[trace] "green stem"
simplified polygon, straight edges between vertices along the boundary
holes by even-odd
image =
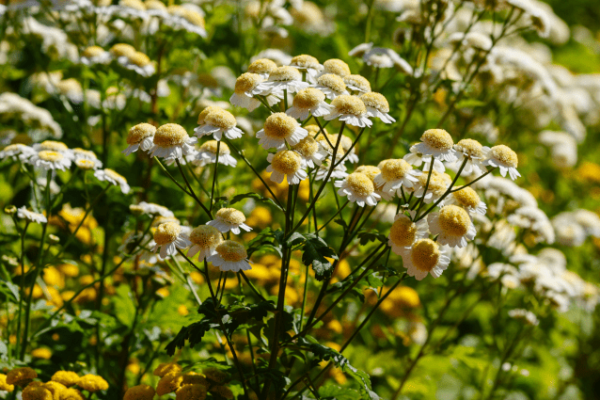
[[[214,195],[216,182],[217,180],[218,166],[221,141],[217,141],[217,147],[216,158],[213,176],[212,186],[210,200],[210,206],[209,210],[212,211]]]

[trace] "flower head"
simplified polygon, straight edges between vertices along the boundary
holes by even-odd
[[[245,248],[242,244],[229,240],[225,240],[215,248],[215,254],[206,259],[222,271],[230,271],[237,272],[241,270],[247,270],[252,269],[247,258],[248,256]]]
[[[293,106],[286,111],[287,114],[294,118],[304,120],[308,118],[311,115],[318,117],[330,114],[331,106],[325,102],[325,94],[318,89],[312,88],[307,88],[298,92],[293,99]]]
[[[135,54],[136,50],[134,47],[128,44],[124,43],[118,43],[114,45],[113,45],[109,51],[115,58],[126,57]]]
[[[63,153],[54,151],[47,150],[43,150],[35,154],[30,157],[28,161],[30,163],[35,167],[42,170],[46,171],[53,170],[59,170],[63,171],[71,166],[71,159],[66,157]]]
[[[323,69],[323,67],[315,57],[308,55],[299,55],[294,57],[293,57],[290,63],[290,66],[294,67],[301,71],[306,71],[308,81],[313,81],[316,77]]]
[[[177,124],[169,123],[159,127],[156,132],[153,141],[154,144],[150,151],[151,155],[161,157],[167,160],[181,159],[185,156],[195,156],[196,152],[193,146],[197,139],[195,138],[191,138],[183,127]]]
[[[153,400],[155,393],[155,389],[149,385],[142,384],[128,388],[124,395],[123,400]]]
[[[491,148],[487,153],[487,158],[484,164],[499,168],[502,176],[505,177],[507,172],[512,180],[515,180],[521,176],[517,170],[518,164],[518,158],[515,152],[507,146],[503,145],[498,145]]]
[[[289,93],[295,93],[307,87],[310,84],[302,81],[302,75],[297,68],[289,66],[281,66],[270,72],[268,80],[260,83],[258,88],[262,95],[275,94],[282,98],[281,94],[285,89]]]
[[[309,134],[305,129],[301,127],[297,120],[284,113],[276,113],[269,116],[265,122],[263,129],[256,133],[256,137],[260,139],[259,143],[263,148],[267,150],[271,148],[282,149],[284,148],[286,142],[293,146],[297,144]]]
[[[323,149],[315,139],[310,135],[308,135],[291,148],[299,154],[300,154],[306,163],[309,168],[314,168],[315,164],[320,165],[323,160],[327,157],[327,151]]]
[[[420,154],[422,158],[430,157],[432,156],[436,159],[442,161],[453,162],[457,161],[456,152],[453,147],[454,143],[450,134],[446,131],[442,129],[430,129],[425,131],[421,137],[421,142],[411,147],[411,152],[412,154],[414,149],[416,153]]]
[[[188,384],[180,387],[176,392],[176,400],[203,400],[206,398],[207,390],[207,386],[200,384]]]
[[[80,60],[82,64],[86,65],[99,64],[108,64],[111,60],[111,56],[109,52],[105,51],[102,47],[98,46],[91,46],[86,48],[83,52]]]
[[[412,246],[410,252],[403,257],[404,265],[409,276],[413,276],[420,281],[430,273],[434,278],[438,278],[448,266],[450,262],[449,249],[444,246],[442,246],[430,239],[418,239]]]
[[[68,371],[56,371],[50,380],[60,383],[65,386],[68,387],[76,385],[79,380],[79,376],[76,372]]]
[[[392,224],[388,238],[388,244],[394,253],[402,256],[406,256],[410,253],[412,245],[418,240],[427,236],[428,230],[428,226],[426,220],[422,218],[419,222],[414,222],[408,217],[402,213],[396,215],[394,223]],[[412,214],[416,214],[413,210]]]
[[[7,376],[3,374],[0,374],[0,391],[13,392],[14,390],[14,385],[10,384],[9,384],[6,382]]]
[[[177,249],[184,249],[190,246],[191,243],[188,237],[183,233],[182,228],[178,222],[167,222],[158,226],[153,237],[155,245],[152,251],[157,252],[160,248],[160,257],[164,259],[177,253]]]
[[[228,145],[223,142],[219,142],[215,140],[211,140],[202,144],[199,149],[194,163],[203,166],[209,164],[213,164],[217,162],[217,149],[218,151],[218,162],[223,165],[235,167],[237,164],[237,160],[232,156]]]
[[[99,170],[95,171],[94,175],[98,180],[102,181],[106,181],[114,185],[118,185],[123,193],[126,194],[130,192],[130,187],[127,182],[126,178],[119,174],[115,171],[107,168],[108,169]]]
[[[107,382],[102,377],[92,374],[88,374],[81,377],[78,382],[77,385],[81,388],[90,392],[93,392],[107,390],[109,386]]]
[[[169,393],[174,392],[181,386],[183,379],[183,375],[178,372],[180,371],[170,371],[162,376],[156,388],[156,394],[159,396]]]
[[[461,248],[467,246],[467,240],[473,240],[476,234],[476,230],[472,222],[471,218],[466,210],[458,206],[452,205],[448,205],[441,208],[440,212],[431,213],[428,217],[429,229],[433,235],[438,235],[437,241],[443,245]]]
[[[349,75],[343,78],[345,84],[348,89],[361,93],[367,93],[371,91],[370,83],[367,79],[360,75]]]
[[[11,157],[14,159],[19,158],[25,160],[32,156],[36,154],[36,152],[32,147],[28,146],[18,143],[9,145],[3,149],[0,153],[0,161],[7,157]]]
[[[261,58],[254,61],[248,67],[248,72],[262,76],[263,79],[267,79],[272,71],[277,70],[277,64],[273,61],[269,59],[265,58]]]
[[[274,154],[268,154],[267,160],[271,163],[267,168],[267,172],[271,172],[270,180],[277,183],[282,183],[284,178],[287,177],[288,185],[294,185],[307,178],[307,172],[304,170],[306,163],[298,153],[292,150],[283,149]]]
[[[323,63],[323,74],[334,74],[342,78],[347,77],[345,76],[351,75],[350,69],[347,63],[339,59],[329,59]]]
[[[335,182],[335,186],[340,188],[337,193],[341,196],[347,196],[349,201],[356,202],[357,205],[364,207],[365,203],[370,206],[375,206],[381,198],[381,196],[375,192],[375,187],[373,181],[366,175],[360,172],[355,172],[348,175],[344,180]]]
[[[156,71],[154,66],[152,62],[149,57],[145,54],[141,52],[136,51],[118,59],[121,64],[126,68],[134,71],[140,75],[146,77],[152,76]]]
[[[157,366],[153,372],[153,375],[157,376],[162,377],[168,373],[172,372],[176,372],[177,373],[181,371],[182,371],[182,367],[178,364],[173,362],[168,362],[170,363],[162,363]]]
[[[136,152],[140,148],[144,151],[148,151],[152,148],[153,144],[153,140],[157,130],[155,126],[147,123],[141,123],[134,126],[129,130],[126,141],[128,146],[123,152],[125,155],[129,155],[134,152]]]
[[[485,215],[487,210],[486,203],[482,202],[479,196],[475,190],[470,187],[466,187],[462,189],[454,192],[444,200],[444,205],[454,204],[461,207],[465,209],[470,213],[477,213],[481,215]]]
[[[240,228],[247,232],[251,231],[253,229],[245,224],[246,218],[244,214],[240,211],[236,209],[232,208],[223,208],[216,212],[214,220],[209,221],[206,225],[215,226],[220,232],[225,233],[230,231],[237,235],[241,234],[240,233]]]
[[[413,169],[409,163],[402,159],[390,159],[382,162],[379,166],[381,173],[377,175],[374,179],[375,184],[385,192],[391,192],[405,188],[413,188],[418,179],[421,174],[421,171]]]
[[[466,175],[479,174],[483,174],[486,170],[484,162],[489,151],[488,147],[481,145],[478,141],[471,139],[463,139],[453,146],[458,157],[456,164],[459,167],[466,159],[466,163],[463,169],[463,173]]]
[[[31,368],[27,367],[21,367],[10,370],[6,376],[6,383],[9,385],[14,385],[24,387],[30,382],[37,377],[37,373]]]
[[[382,94],[374,92],[367,92],[369,93],[362,94],[360,98],[366,106],[368,117],[375,117],[379,118],[382,122],[390,124],[396,121],[388,114],[390,110],[388,101]]]
[[[332,100],[341,95],[347,95],[349,94],[346,88],[343,78],[338,75],[332,73],[328,73],[322,75],[318,77],[314,87],[322,91],[328,99]]]
[[[208,225],[201,225],[201,226],[194,228],[191,232],[189,236],[190,241],[192,244],[188,252],[188,257],[193,257],[197,254],[199,254],[197,259],[202,260],[214,254],[216,247],[223,241],[221,231],[214,226]]]
[[[81,148],[76,148],[72,150],[72,151],[76,165],[82,168],[78,162],[83,161],[90,161],[93,165],[93,169],[97,169],[102,167],[102,163],[97,157],[95,153]]]
[[[230,98],[231,104],[248,109],[248,111],[252,111],[261,105],[261,103],[258,99],[254,98],[254,95],[259,94],[260,90],[257,89],[260,83],[264,81],[265,78],[258,74],[247,72],[239,76],[236,81],[234,89],[234,92]],[[267,99],[270,98],[276,102],[280,99],[268,96]],[[268,102],[272,105],[276,103]]]
[[[330,113],[323,118],[326,120],[338,119],[350,125],[357,126],[362,128],[369,127],[373,124],[369,119],[367,114],[367,110],[364,104],[358,96],[340,95],[333,100],[331,104],[333,108]]]
[[[22,400],[53,400],[54,398],[51,392],[45,387],[41,385],[30,385],[24,388],[22,392]]]
[[[194,33],[202,37],[206,37],[207,35],[205,28],[205,21],[203,16],[197,11],[193,9],[177,5],[170,5],[167,9],[171,17],[166,19],[163,22],[175,30],[184,30],[188,32]]]
[[[243,133],[240,129],[236,127],[237,121],[233,114],[223,109],[216,109],[207,114],[204,119],[204,125],[194,129],[196,136],[201,137],[207,135],[213,135],[214,139],[220,141],[223,135],[230,140],[242,137]]]
[[[138,215],[145,215],[156,216],[158,215],[164,217],[169,217],[174,218],[174,213],[167,208],[163,206],[153,203],[148,203],[143,201],[138,204],[134,205],[130,205],[130,210]]]
[[[34,212],[27,210],[25,206],[23,206],[18,209],[17,213],[17,217],[23,219],[25,219],[30,222],[41,223],[47,223],[47,217],[42,214]]]

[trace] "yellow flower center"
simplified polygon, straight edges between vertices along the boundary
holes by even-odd
[[[156,131],[157,131],[156,127],[150,124],[146,123],[141,123],[134,126],[129,130],[128,135],[126,141],[128,145],[132,145],[141,143],[145,138],[155,135]]]
[[[45,150],[38,152],[38,156],[40,160],[51,162],[56,162],[61,160],[64,158],[62,154],[54,151]]]
[[[247,258],[247,254],[246,250],[243,245],[236,242],[229,240],[227,240],[217,246],[215,250],[220,255],[222,259],[226,261],[237,262],[243,260]]]
[[[335,108],[338,113],[343,114],[347,114],[357,116],[361,116],[366,114],[366,108],[364,104],[359,97],[355,96],[345,95],[340,95],[333,100],[331,104]]]
[[[121,0],[118,5],[131,8],[141,11],[145,11],[145,7],[143,2],[139,0]]]
[[[47,140],[40,143],[40,149],[42,150],[46,150],[58,152],[68,150],[68,148],[64,143],[55,141]]]
[[[219,128],[225,130],[231,129],[231,128],[235,127],[237,122],[235,117],[229,112],[223,109],[219,109],[209,113],[205,118],[205,123]]]
[[[402,247],[409,247],[415,240],[417,231],[417,227],[415,223],[411,221],[408,217],[404,216],[400,216],[392,225],[390,229],[389,239],[397,246]]]
[[[341,77],[334,74],[330,73],[326,74],[320,76],[317,80],[317,84],[321,86],[325,87],[331,90],[336,94],[339,95],[346,90],[346,85]]]
[[[208,225],[202,225],[192,230],[189,237],[191,242],[203,248],[212,248],[216,246],[222,242],[222,236],[218,229],[212,226]]]
[[[123,43],[119,43],[114,45],[113,45],[110,50],[111,53],[117,57],[119,57],[123,56],[128,57],[136,53],[136,51],[134,47],[128,44]]]
[[[90,46],[85,49],[82,54],[83,57],[90,58],[94,57],[99,56],[104,53],[104,51],[102,47],[98,46]]]
[[[312,124],[310,125],[308,125],[304,126],[304,130],[305,128],[308,132],[308,134],[314,137],[316,134],[320,132],[320,129],[318,125]],[[323,133],[324,131],[327,135],[327,131],[325,127],[323,130]]]
[[[172,123],[168,123],[159,127],[156,132],[153,141],[154,144],[164,147],[183,144],[189,139],[189,135],[183,127],[177,124]]]
[[[181,227],[178,223],[174,222],[167,222],[159,225],[154,235],[154,241],[159,245],[163,245],[168,244],[174,242],[177,238],[181,231]]]
[[[517,168],[518,164],[518,158],[516,153],[511,149],[507,146],[503,145],[499,145],[491,148],[490,152],[493,158],[508,166],[508,167]]]
[[[319,148],[318,142],[308,135],[296,145],[291,148],[297,152],[305,158],[309,158],[317,152]]]
[[[311,68],[315,69],[319,67],[319,65],[320,65],[318,61],[315,57],[308,55],[300,55],[293,57],[290,63],[290,67],[291,66],[302,68]]]
[[[426,131],[425,131],[421,137],[421,141],[422,141],[435,149],[445,151],[452,149],[453,143],[454,145],[452,138],[448,132],[442,129],[431,129]]]
[[[446,191],[449,184],[448,180],[449,176],[444,173],[440,173],[434,170],[433,170],[430,178],[428,187],[427,188],[427,192],[430,192],[436,195],[442,195]],[[428,172],[422,174],[417,177],[421,186],[424,188],[427,184]]]
[[[236,94],[241,95],[251,91],[261,82],[264,80],[260,75],[253,73],[246,72],[239,76],[236,81],[234,91]]]
[[[248,72],[256,74],[269,74],[277,68],[277,64],[273,61],[269,59],[259,59],[251,63],[248,67]]]
[[[299,154],[292,150],[282,150],[275,154],[271,162],[272,167],[277,171],[284,174],[289,175],[296,173],[300,169],[302,164],[302,160]]]
[[[284,113],[275,113],[268,117],[265,123],[264,128],[264,132],[267,137],[281,139],[286,138],[292,135],[295,131],[299,125],[297,121],[293,118]]]
[[[226,155],[230,154],[230,150],[227,144],[221,141],[220,148],[217,141],[215,140],[211,140],[206,142],[200,147],[201,152],[202,151],[206,151],[215,154],[217,153],[217,149],[219,149],[219,155]]]
[[[351,74],[350,68],[349,68],[348,64],[343,61],[339,59],[329,59],[323,63],[324,68],[324,72],[334,74],[339,76],[343,78]]]
[[[448,205],[441,209],[439,215],[439,223],[441,228],[444,233],[454,236],[463,236],[467,233],[471,223],[471,221],[467,211],[460,207],[452,205]]]
[[[276,81],[280,82],[295,81],[293,80],[300,81],[302,76],[298,69],[288,66],[282,66],[284,67],[279,67],[272,71],[269,76],[269,81]]]
[[[197,12],[193,10],[188,9],[184,7],[175,5],[168,6],[168,12],[173,15],[175,15],[183,18],[187,21],[193,25],[200,27],[205,27],[205,22],[203,16]]]
[[[221,107],[215,106],[209,106],[205,108],[200,113],[197,121],[199,125],[204,125],[206,122],[206,117],[212,112],[223,110]]]
[[[362,196],[368,196],[374,192],[374,185],[370,178],[366,175],[359,172],[355,172],[347,176],[347,183],[351,190],[358,194]]]
[[[428,272],[432,270],[437,264],[441,254],[438,244],[432,240],[428,239],[419,239],[413,246],[411,253],[411,259],[414,266],[419,270]]]
[[[114,180],[122,182],[126,182],[126,178],[115,171],[111,169],[105,168],[107,169],[104,169],[105,174],[110,178]]]
[[[380,169],[374,166],[364,165],[358,167],[355,172],[359,172],[365,175],[372,181],[374,181],[375,176],[377,176],[382,171]]]
[[[95,165],[95,162],[91,160],[87,159],[77,159],[75,163],[77,167],[86,170],[94,169]]]
[[[166,5],[160,1],[158,0],[146,0],[145,2],[145,6],[147,10],[159,10],[166,11],[167,9]]]
[[[412,166],[406,161],[402,159],[391,159],[384,161],[380,167],[383,178],[387,181],[393,181],[404,178],[408,172],[412,170]]]
[[[136,52],[128,56],[128,58],[129,62],[137,66],[142,67],[143,67],[150,64],[151,62],[150,58],[145,54],[141,52]]]
[[[483,158],[483,147],[477,140],[469,139],[462,139],[456,144],[455,148],[464,154],[469,157],[479,158]]]
[[[216,214],[216,218],[221,220],[229,224],[235,225],[239,225],[245,222],[246,218],[244,214],[240,211],[233,208],[221,208]]]
[[[480,198],[475,190],[469,187],[466,187],[462,189],[453,193],[453,195],[458,204],[464,207],[476,208],[480,202]]]
[[[298,108],[303,109],[310,109],[315,108],[321,103],[325,101],[325,96],[320,90],[313,88],[308,88],[302,90],[297,93],[293,100],[293,105]]]
[[[389,113],[389,104],[386,98],[382,94],[374,92],[370,92],[364,94],[359,97],[367,107],[371,107],[383,113]]]
[[[365,92],[369,92],[371,91],[371,87],[369,82],[367,79],[360,75],[349,75],[344,78],[344,83],[348,86],[352,86],[359,89],[360,91]]]

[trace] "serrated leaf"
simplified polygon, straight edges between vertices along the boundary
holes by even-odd
[[[387,243],[387,237],[384,235],[375,230],[369,232],[363,231],[365,232],[360,232],[357,236],[360,240],[360,245],[365,245],[369,243],[369,242],[373,242],[378,241],[382,243]]]
[[[332,273],[332,264],[326,259],[329,258],[337,259],[338,258],[334,250],[330,248],[322,238],[311,235],[307,235],[306,240],[302,248],[303,249],[302,262],[306,265],[311,265],[317,280],[322,280],[330,277]]]

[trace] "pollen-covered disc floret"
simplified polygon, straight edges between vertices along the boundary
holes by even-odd
[[[382,94],[374,92],[370,92],[361,95],[360,98],[366,106],[368,117],[376,117],[386,124],[390,124],[397,121],[388,114],[390,110],[388,101]]]
[[[428,185],[427,183],[429,175],[429,172],[425,172],[418,176],[418,182],[413,189],[414,189],[414,196],[418,198],[424,197],[424,203],[430,203],[439,199],[447,190],[452,180],[448,174],[438,172],[434,169],[431,174]]]
[[[426,162],[430,162],[431,156],[438,160],[452,163],[457,160],[456,152],[453,148],[453,141],[451,135],[446,131],[442,129],[430,129],[425,131],[421,137],[421,142],[411,147],[411,153],[419,154]]]
[[[72,149],[72,152],[74,157],[75,163],[79,168],[84,169],[97,169],[102,167],[103,163],[99,160],[94,152],[79,148]]]
[[[165,259],[176,254],[178,249],[185,249],[191,245],[189,238],[184,234],[182,228],[178,222],[166,222],[158,226],[153,236],[155,245],[152,251],[157,252],[160,248],[160,258]]]
[[[136,50],[134,47],[128,44],[124,43],[118,43],[114,45],[113,45],[109,51],[115,58],[126,57],[135,54]]]
[[[18,158],[22,160],[26,160],[37,153],[32,147],[28,146],[18,143],[14,144],[11,144],[4,148],[0,153],[0,161],[10,156],[14,161]]]
[[[371,87],[369,81],[361,75],[350,75],[343,78],[345,84],[348,89],[356,92],[363,93],[367,93],[371,91]]]
[[[308,118],[311,114],[315,117],[320,117],[329,114],[332,108],[333,107],[325,102],[325,94],[318,89],[312,88],[307,88],[298,92],[293,99],[293,106],[286,111],[286,114],[294,118],[304,120]]]
[[[47,223],[47,218],[42,214],[34,212],[27,210],[25,206],[21,206],[17,211],[17,217],[21,219],[25,219],[30,222],[39,223]]]
[[[195,136],[201,137],[207,135],[212,135],[215,140],[220,141],[223,135],[230,140],[236,139],[242,137],[243,133],[240,129],[236,127],[237,121],[233,114],[223,109],[216,109],[206,114],[204,118],[204,125],[199,126],[194,129]]]
[[[253,97],[258,94],[259,94],[258,85],[265,80],[261,75],[249,72],[246,72],[238,77],[235,84],[234,92],[230,98],[230,103],[234,105],[248,109],[248,111],[252,111],[261,105],[261,101]],[[271,95],[266,98],[270,106],[277,103],[280,99]]]
[[[339,188],[338,193],[341,196],[347,196],[349,201],[354,202],[362,208],[366,204],[374,207],[381,198],[380,195],[375,192],[375,187],[373,181],[366,175],[360,172],[355,172],[348,175],[344,180],[336,181],[335,186]]]
[[[467,240],[473,240],[476,234],[476,230],[467,211],[461,207],[453,205],[448,205],[441,208],[440,212],[431,213],[428,217],[429,229],[433,235],[438,235],[437,241],[441,244],[461,248],[467,246]]]
[[[192,244],[187,254],[189,257],[193,257],[198,253],[198,260],[202,261],[207,257],[212,256],[215,252],[216,247],[223,242],[222,234],[216,227],[208,225],[202,225],[193,229],[190,234],[189,238]]]
[[[446,205],[456,205],[461,207],[465,209],[470,213],[477,213],[481,215],[485,215],[487,210],[486,203],[482,202],[479,196],[475,190],[470,187],[466,187],[454,192],[444,200],[441,206]]]
[[[159,216],[165,217],[174,218],[174,213],[167,208],[158,204],[145,202],[143,201],[137,204],[133,204],[129,206],[130,210],[138,215],[142,215]]]
[[[301,71],[306,71],[307,80],[313,83],[316,77],[323,69],[323,67],[315,57],[308,55],[299,55],[292,58],[290,65],[296,68]]]
[[[167,160],[181,159],[185,156],[193,156],[197,153],[193,145],[198,139],[190,137],[184,128],[180,125],[172,123],[168,123],[159,127],[156,132],[153,139],[154,144],[150,151],[151,155],[161,157]]]
[[[113,170],[106,168],[108,169],[98,170],[94,172],[94,176],[101,181],[106,181],[114,185],[118,185],[123,193],[126,194],[130,191],[130,187],[127,182],[126,178],[119,174]]]
[[[136,51],[136,52],[127,54],[126,56],[120,57],[118,59],[119,63],[126,68],[134,71],[140,75],[146,77],[152,76],[156,71],[154,66],[152,62],[149,57],[145,54],[141,52]]]
[[[342,60],[338,59],[329,59],[323,63],[323,67],[324,67],[322,72],[325,74],[334,74],[342,78],[351,75],[351,71],[347,63]]]
[[[393,192],[402,188],[413,188],[418,179],[419,175],[421,175],[421,171],[413,169],[409,163],[402,159],[391,159],[389,160],[384,160],[379,166],[381,173],[376,176],[374,180],[377,187],[381,187],[383,192]]]
[[[65,157],[62,153],[54,151],[48,150],[42,150],[30,157],[27,161],[35,167],[42,170],[46,171],[53,170],[59,170],[63,171],[71,166],[71,160]]]
[[[33,144],[32,148],[36,151],[49,151],[56,152],[62,154],[66,158],[70,160],[74,160],[74,155],[72,151],[68,147],[67,145],[61,142],[49,140],[42,141],[44,142]]]
[[[251,63],[248,67],[248,72],[252,73],[257,74],[266,79],[268,78],[271,72],[277,69],[277,64],[273,61],[269,59],[264,58],[262,59],[258,59]]]
[[[198,117],[197,122],[199,126],[202,126],[206,124],[206,118],[211,112],[223,110],[224,109],[218,106],[210,105],[205,108],[199,113]]]
[[[147,123],[141,123],[134,126],[129,130],[126,141],[129,146],[122,152],[126,155],[129,155],[134,152],[136,152],[140,148],[144,151],[148,151],[152,148],[154,136],[157,130],[155,126]]]
[[[498,145],[493,147],[488,152],[487,150],[485,165],[499,168],[502,176],[505,177],[507,172],[512,180],[515,180],[522,175],[517,171],[518,163],[518,158],[515,152],[507,146],[503,145]]]
[[[328,155],[327,151],[323,149],[317,141],[309,134],[297,144],[291,148],[298,153],[304,160],[309,168],[313,168],[317,165],[320,165],[327,156]]]
[[[349,94],[346,88],[343,78],[335,74],[328,73],[322,75],[318,77],[316,82],[313,86],[317,89],[321,90],[325,95],[328,99],[332,100],[341,95],[347,95]]]
[[[175,30],[184,30],[198,35],[205,38],[207,35],[205,28],[205,24],[204,17],[198,12],[189,8],[177,5],[172,5],[167,8],[170,17],[163,19],[163,23]]]
[[[428,232],[428,226],[426,220],[422,218],[419,222],[414,222],[407,216],[402,213],[396,215],[394,223],[392,224],[388,238],[388,244],[394,253],[403,256],[408,255],[414,242],[419,239],[427,236]],[[416,212],[412,211],[411,214],[414,218]]]
[[[273,148],[280,149],[284,148],[286,142],[293,146],[297,144],[309,134],[306,129],[302,128],[298,122],[293,118],[284,113],[276,113],[269,116],[265,122],[263,129],[257,132],[255,136],[259,139],[259,144],[266,150]]]
[[[98,46],[90,46],[84,50],[80,59],[80,62],[85,65],[102,64],[108,64],[111,60],[111,56],[109,52],[105,51],[102,47]]]
[[[270,73],[267,81],[261,82],[258,87],[258,89],[262,95],[273,94],[281,98],[284,90],[290,93],[295,93],[309,86],[308,82],[302,82],[302,75],[297,68],[289,66],[284,66],[277,68]]]
[[[407,274],[420,281],[430,273],[434,278],[438,278],[448,266],[450,262],[449,251],[448,247],[442,246],[430,239],[424,238],[416,241],[412,246],[410,252],[403,256],[404,267],[407,268]]]
[[[207,222],[207,225],[217,228],[220,232],[225,233],[230,231],[238,236],[240,233],[240,228],[247,232],[251,231],[253,229],[245,224],[246,218],[244,214],[240,211],[236,209],[232,208],[223,208],[216,212],[214,220]]]
[[[217,162],[227,166],[236,167],[237,161],[230,153],[230,149],[226,143],[222,142],[218,142],[215,140],[210,140],[201,145],[193,163],[202,166],[209,164],[213,164]],[[216,156],[218,151],[218,157]]]
[[[270,180],[279,184],[283,182],[284,177],[287,177],[287,181],[289,185],[294,185],[298,184],[303,180],[307,178],[307,174],[304,169],[306,164],[300,154],[292,150],[282,149],[276,153],[268,155],[267,159],[270,163],[266,170],[271,173]]]
[[[229,240],[225,240],[215,248],[215,254],[206,259],[222,271],[230,271],[237,272],[241,270],[247,270],[252,269],[247,258],[247,253],[245,248],[242,244]]]
[[[362,128],[371,126],[372,124],[367,114],[367,110],[364,104],[360,98],[356,96],[346,95],[342,95],[337,97],[332,101],[331,105],[333,108],[330,113],[323,118],[326,120],[338,119],[350,125],[357,126]]]
[[[477,140],[471,139],[463,139],[453,146],[458,157],[456,164],[456,168],[459,168],[466,159],[465,165],[463,168],[462,174],[467,175],[477,174],[478,175],[485,173],[486,169],[484,164],[486,156],[490,150],[489,147],[481,145]]]
[[[355,151],[355,147],[353,145],[353,141],[349,136],[342,135],[340,139],[340,143],[338,147],[338,153],[341,149],[341,154],[346,156],[344,161],[348,161],[352,163],[357,163],[359,160],[359,158]],[[331,142],[331,144],[335,146],[338,140],[339,134],[334,134],[328,136]],[[340,159],[336,157],[336,161]]]

